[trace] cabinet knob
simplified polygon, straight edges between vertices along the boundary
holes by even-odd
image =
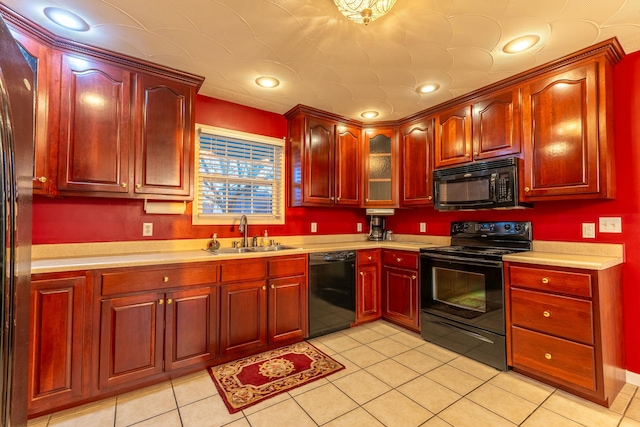
[[[547,318],[549,318],[551,314],[550,312],[545,310],[543,313],[543,316]]]
[[[128,183],[125,182],[121,183],[121,187],[124,188],[128,187],[127,186],[127,184]]]
[[[478,156],[479,153],[477,152],[473,152],[474,157],[475,156]]]
[[[402,262],[402,258],[398,257],[397,260],[398,263],[401,263]]]
[[[170,280],[169,279],[168,276],[164,276],[163,278],[163,282],[166,283]]]
[[[411,278],[413,280],[414,280],[418,277],[416,275],[412,275]]]
[[[470,157],[470,154],[469,153],[465,153],[465,157],[468,158]]]
[[[337,199],[338,203],[341,199],[341,197],[337,197],[336,201]]]
[[[271,289],[275,289],[276,286],[273,284],[270,285]]]
[[[547,360],[551,360],[552,358],[552,357],[551,353],[547,353],[546,352],[545,357]]]
[[[39,181],[41,183],[45,183],[47,182],[47,178],[44,176],[39,177],[35,178],[35,180]]]
[[[160,299],[158,302],[159,305],[160,303],[160,305],[164,304],[164,299]]]
[[[525,187],[524,190],[525,192],[529,192],[530,190],[530,188],[529,187]]]
[[[266,290],[267,289],[266,285],[263,285],[262,288],[262,290]]]
[[[364,272],[361,271],[359,274],[362,276],[364,276]]]
[[[368,256],[368,260],[371,261],[372,260],[372,256]]]
[[[170,298],[168,299],[167,300],[167,304],[172,304],[173,300]]]
[[[368,203],[369,202],[369,198],[367,198],[364,200]]]
[[[543,277],[541,280],[543,284],[547,284],[549,283],[549,279],[547,277]]]
[[[433,199],[433,196],[427,196],[429,197],[426,199],[431,200]]]
[[[143,186],[140,184],[136,184],[136,188],[139,189]]]
[[[334,199],[333,195],[332,197],[331,195],[330,200],[333,201]]]

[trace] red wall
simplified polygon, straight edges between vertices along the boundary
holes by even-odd
[[[625,301],[625,341],[628,370],[640,373],[640,310],[636,310],[636,304],[640,303],[640,288],[635,284],[640,272],[640,189],[636,186],[640,181],[640,169],[633,166],[640,164],[640,121],[636,118],[640,113],[640,52],[626,57],[615,69],[615,124],[617,175],[617,199],[612,201],[546,202],[536,203],[533,209],[508,211],[483,211],[446,213],[436,212],[431,208],[400,210],[387,220],[387,227],[397,233],[419,233],[419,222],[427,222],[427,235],[448,235],[450,222],[458,220],[529,220],[533,222],[534,239],[551,240],[621,243],[625,245],[626,262],[623,271],[623,289]],[[237,228],[229,226],[191,226],[190,205],[185,215],[145,215],[142,201],[85,198],[53,199],[37,196],[34,201],[33,244],[141,240],[142,222],[154,222],[154,234],[153,239],[206,238],[216,231],[220,237],[238,237]],[[266,135],[279,138],[286,136],[286,121],[283,116],[198,95],[196,122],[205,124]],[[286,225],[280,226],[253,227],[251,234],[259,234],[266,228],[271,236],[310,234],[310,222],[318,222],[318,234],[355,233],[356,222],[367,222],[363,209],[291,208],[286,210]],[[621,216],[623,234],[597,234],[595,239],[581,239],[581,222],[598,222],[599,216]]]

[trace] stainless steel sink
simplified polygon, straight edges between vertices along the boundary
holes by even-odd
[[[270,246],[259,247],[261,246],[253,247],[227,248],[221,248],[217,250],[205,249],[209,252],[213,254],[237,254],[246,253],[265,252],[286,250],[297,249],[296,247],[279,245],[274,245]]]

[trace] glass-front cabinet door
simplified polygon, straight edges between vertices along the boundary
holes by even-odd
[[[384,129],[364,129],[364,139],[363,137],[365,158],[364,173],[364,207],[395,207],[397,203],[398,170],[397,165],[397,158],[398,160],[396,130],[392,128],[386,128]]]

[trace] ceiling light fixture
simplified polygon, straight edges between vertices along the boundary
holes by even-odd
[[[43,11],[47,18],[56,24],[66,29],[83,32],[89,30],[90,28],[89,24],[79,16],[67,10],[54,7],[46,7]]]
[[[417,87],[416,90],[419,94],[424,94],[433,92],[439,89],[440,85],[436,83],[426,83],[428,84],[424,84]]]
[[[280,83],[276,78],[272,77],[264,76],[260,76],[262,77],[259,77],[255,80],[256,84],[264,88],[273,88],[277,87]]]
[[[366,111],[362,113],[361,112],[361,117],[368,119],[374,118],[378,116],[380,114],[376,111]]]
[[[385,15],[393,6],[396,0],[333,0],[341,13],[354,22],[366,25],[371,22]]]
[[[503,51],[506,53],[518,53],[528,49],[532,47],[540,41],[540,37],[536,35],[526,35],[512,40],[503,47]]]

